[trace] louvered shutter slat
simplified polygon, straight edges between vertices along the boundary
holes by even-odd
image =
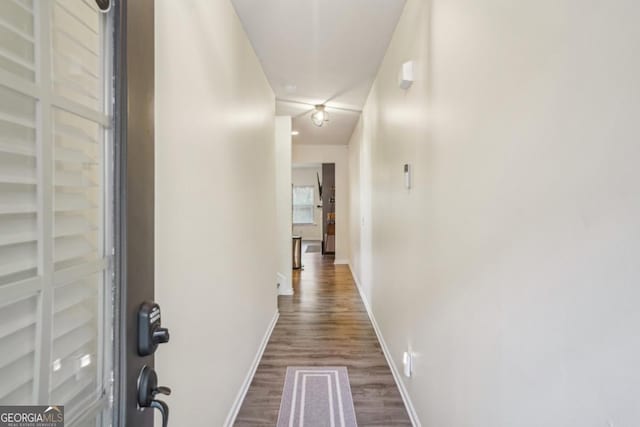
[[[30,381],[18,387],[14,390],[0,399],[0,405],[14,405],[25,404],[32,401],[33,387],[33,381]]]
[[[96,381],[89,377],[84,377],[79,380],[74,379],[71,381],[67,381],[52,391],[51,395],[53,400],[58,401],[68,402],[66,406],[74,406],[74,401],[83,400],[78,397],[85,398],[89,392],[94,391]]]
[[[14,75],[29,81],[35,81],[35,54],[34,33],[33,16],[32,7],[26,7],[22,2],[10,0],[8,1],[0,1],[0,69]]]
[[[3,340],[3,351],[0,355],[0,369],[4,368],[10,364],[28,355],[32,354],[35,349],[35,328],[33,325],[29,327],[21,329],[14,333],[5,337]]]
[[[64,335],[57,339],[54,343],[53,360],[62,360],[68,357],[88,343],[95,339],[95,331],[90,327],[86,326],[74,330],[69,333]]]
[[[56,298],[54,310],[56,314],[76,305],[87,302],[92,303],[96,303],[90,300],[97,298],[97,290],[95,284],[92,280],[96,279],[89,277],[71,285],[62,287],[56,290]]]
[[[52,336],[56,339],[72,331],[85,325],[89,325],[89,323],[93,321],[93,315],[88,311],[78,306],[76,306],[60,312],[56,314],[55,319],[54,335]]]
[[[95,164],[95,160],[89,156],[81,150],[68,149],[61,147],[57,147],[55,152],[56,160],[60,162],[80,164]]]
[[[0,215],[30,213],[35,213],[37,209],[36,196],[35,192],[28,192],[17,189],[13,186],[0,184]]]
[[[77,378],[82,369],[77,361],[74,363],[68,363],[62,367],[59,371],[54,372],[52,379],[52,395],[59,394],[62,388],[71,389],[74,382],[77,382]],[[68,403],[67,400],[59,399],[55,401],[63,401]],[[86,350],[82,353],[86,355]],[[79,388],[83,388],[82,384]],[[84,348],[79,349],[83,350]]]
[[[90,222],[87,218],[81,215],[58,215],[56,218],[56,222],[55,237],[73,236],[80,234],[84,235],[85,234],[97,230],[97,227]]]
[[[37,168],[35,158],[5,151],[0,151],[0,233],[0,285],[36,275],[37,259],[37,241],[33,240],[37,232],[37,224],[32,214],[36,211],[37,188],[36,183]],[[35,146],[35,136],[36,100],[4,86],[0,86],[0,132],[6,145],[10,141],[16,152],[21,147],[28,151]],[[13,42],[0,39],[0,45]]]
[[[23,141],[15,139],[2,135],[0,138],[0,152],[5,153],[18,154],[26,156],[34,157],[36,155],[35,146],[33,143],[26,143]]]
[[[29,387],[33,382],[34,368],[35,334],[35,327],[37,319],[37,299],[35,295],[18,301],[6,302],[0,309],[0,341],[3,351],[0,355],[0,397],[0,404],[25,404],[31,400],[23,400],[26,394],[23,389]]]
[[[0,369],[0,376],[4,379],[0,384],[0,402],[2,402],[14,392],[23,386],[33,382],[33,373],[34,361],[33,357],[26,357],[20,359],[17,361],[4,368]]]
[[[9,245],[13,245],[17,243],[37,242],[37,225],[35,215],[4,215],[0,222],[0,247]]]

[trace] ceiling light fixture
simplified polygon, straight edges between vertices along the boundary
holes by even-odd
[[[311,120],[315,126],[322,127],[324,123],[329,121],[329,116],[325,109],[325,104],[315,105],[315,109],[311,115]]]
[[[296,136],[299,135],[299,131],[295,130],[294,129],[291,133],[292,136]]]

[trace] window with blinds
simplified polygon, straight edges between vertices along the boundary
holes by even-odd
[[[110,62],[111,18],[99,12],[93,0],[0,0],[0,404],[65,404],[66,426],[101,426],[110,424],[109,398],[111,393],[112,355],[112,275],[110,270],[111,154]]]
[[[293,186],[292,194],[293,214],[293,223],[298,225],[313,224],[314,222],[314,186]]]

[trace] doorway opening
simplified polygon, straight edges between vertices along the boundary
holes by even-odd
[[[336,243],[335,222],[335,163],[298,163],[292,165],[292,221],[293,235],[300,237],[302,241],[301,250],[302,255],[314,253],[319,253],[325,256],[334,256]]]
[[[323,182],[321,194],[322,206],[322,216],[323,230],[322,251],[323,255],[335,255],[336,241],[336,220],[335,216],[336,208],[335,163],[322,163]]]
[[[302,240],[302,251],[303,255],[309,247],[314,248],[321,248],[323,232],[322,209],[322,204],[321,193],[323,176],[322,175],[322,164],[296,164],[292,165],[292,220],[293,236],[299,236]]]

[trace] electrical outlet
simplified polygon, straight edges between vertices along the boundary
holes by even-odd
[[[407,351],[408,352],[404,352],[403,357],[404,376],[408,378],[410,378],[412,373],[412,363],[413,356],[411,352]]]

